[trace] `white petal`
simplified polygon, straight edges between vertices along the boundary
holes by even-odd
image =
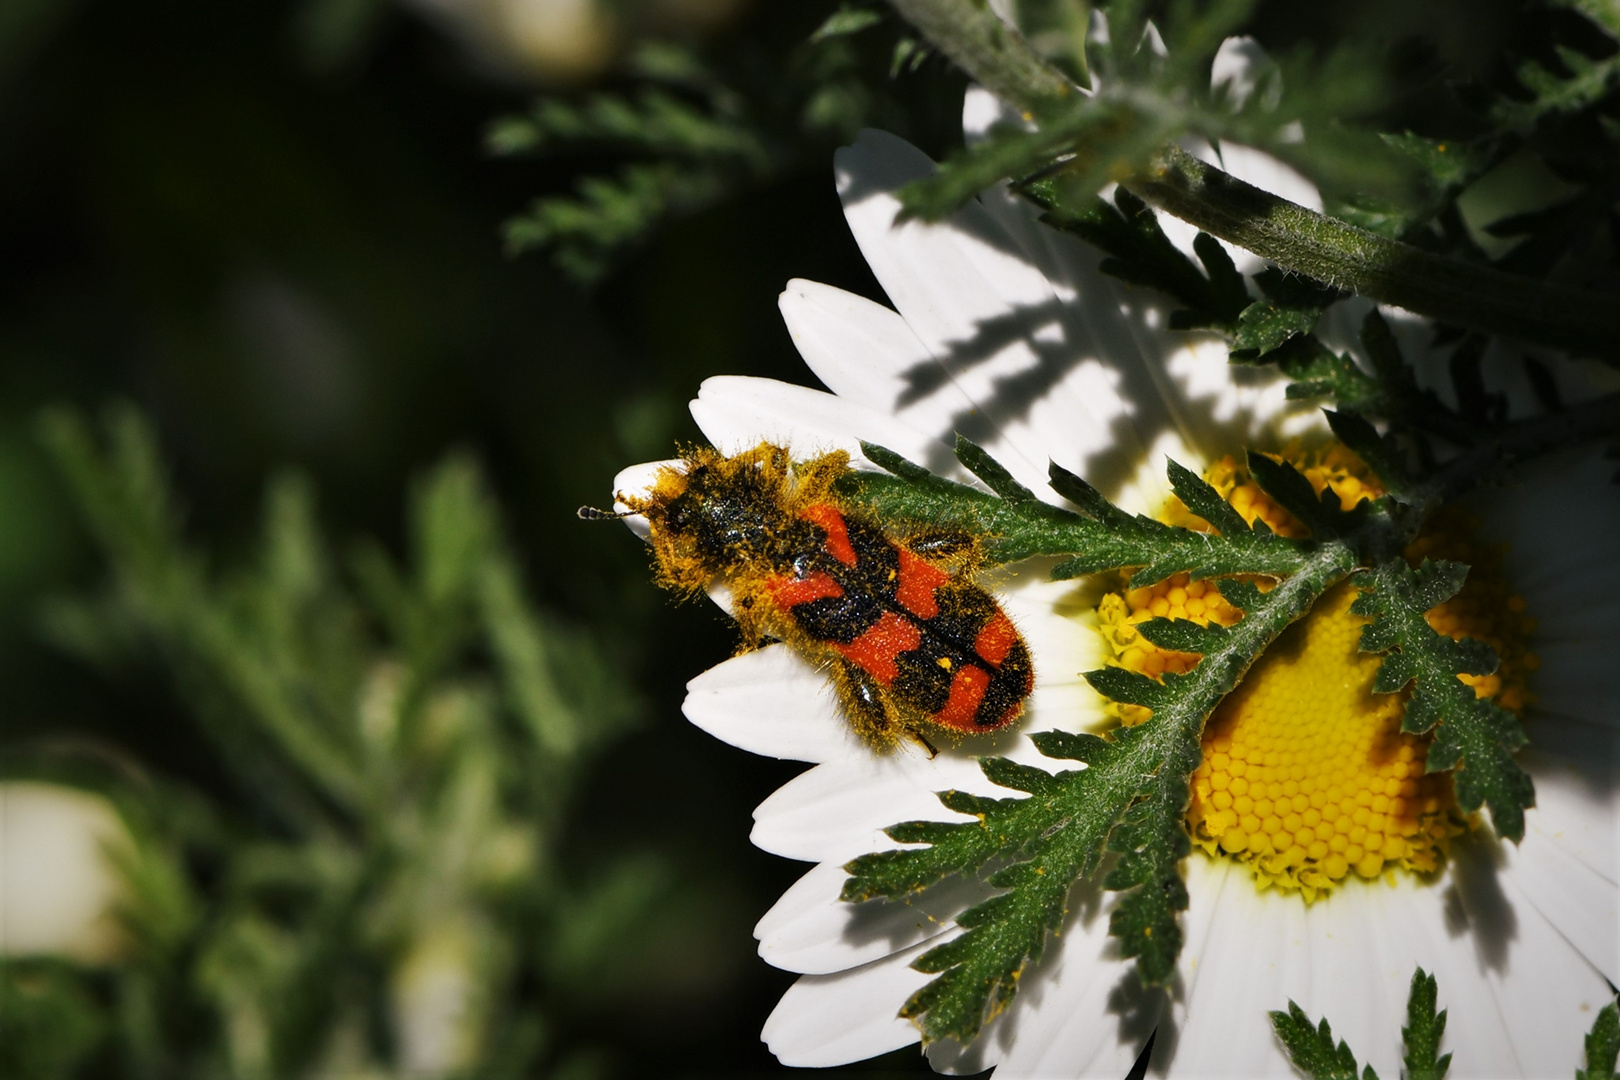
[[[690,403],[691,414],[710,441],[724,453],[733,454],[751,449],[764,440],[788,448],[797,460],[842,448],[861,462],[860,441],[874,442],[914,460],[928,460],[940,452],[933,440],[882,411],[815,390],[762,378],[724,376],[705,379],[697,399]]]
[[[1492,337],[1479,359],[1479,374],[1487,393],[1506,397],[1509,417],[1519,418],[1546,413],[1548,405],[1536,391],[1527,370],[1526,359],[1532,357],[1550,379],[1560,402],[1566,406],[1588,401],[1602,393],[1598,383],[1604,376],[1581,362]],[[1451,375],[1451,361],[1457,346],[1432,347],[1433,325],[1428,320],[1399,309],[1384,309],[1384,317],[1394,331],[1403,356],[1412,368],[1420,387],[1434,391],[1443,403],[1455,410],[1457,406],[1456,384]],[[1356,299],[1334,305],[1324,322],[1339,328],[1333,344],[1341,349],[1347,342],[1344,331],[1357,329],[1370,304]]]
[[[1503,844],[1504,879],[1586,959],[1609,979],[1620,979],[1620,841],[1616,818],[1620,803],[1620,737],[1606,730],[1539,718],[1532,721],[1533,741],[1519,758],[1536,782],[1536,804],[1526,816],[1526,835],[1521,845]]]
[[[963,478],[946,437],[960,429],[959,418],[972,414],[974,405],[947,376],[898,313],[886,307],[837,288],[795,279],[780,296],[779,307],[796,346],[815,375],[842,400],[872,404],[902,419],[909,426],[935,435],[923,454],[907,455],[939,474]]]
[[[785,645],[776,644],[732,658],[689,681],[683,711],[692,723],[725,742],[763,756],[817,762],[872,754],[841,717],[830,687],[825,678]]]
[[[1298,999],[1307,988],[1301,968],[1309,965],[1312,943],[1304,927],[1305,913],[1301,900],[1257,894],[1242,868],[1219,868],[1197,853],[1187,863],[1190,905],[1210,905],[1211,927],[1199,950],[1185,949],[1181,969],[1195,972],[1188,989],[1186,1021],[1179,1031],[1163,1032],[1155,1047],[1154,1062],[1171,1067],[1172,1073],[1211,1077],[1284,1076],[1288,1067],[1271,1040],[1266,1011],[1285,1007],[1288,995]],[[1284,988],[1290,981],[1297,987],[1291,994]]]
[[[799,1067],[827,1067],[870,1058],[920,1041],[917,1027],[896,1015],[905,1001],[932,978],[907,966],[934,942],[928,942],[865,966],[838,974],[801,977],[790,989],[767,1019],[761,1037],[783,1064]]]
[[[1139,481],[1143,469],[1162,486],[1164,454],[1200,469],[1197,451],[1190,450],[1175,406],[1181,398],[1164,370],[1167,357],[1201,339],[1197,336],[1162,331],[1168,313],[1164,299],[1152,291],[1127,285],[1100,270],[1103,252],[1040,222],[1032,204],[999,185],[980,196],[981,205],[1017,246],[1018,255],[1045,276],[1059,304],[1061,346],[1045,345],[1045,355],[1067,369],[1050,405],[1043,402],[1032,419],[1052,442],[1046,453],[1061,465],[1078,473],[1115,501],[1131,497],[1124,487]],[[971,135],[975,125],[1017,118],[986,92],[972,87],[964,101],[964,127]],[[1063,403],[1076,395],[1084,400],[1091,416],[1091,431],[1111,438],[1075,440],[1075,415],[1064,411]],[[1135,512],[1156,512],[1163,497],[1125,507]]]
[[[1608,481],[1616,466],[1596,448],[1550,456],[1523,468],[1511,483],[1468,500],[1466,506],[1480,518],[1486,536],[1510,544],[1503,565],[1550,635],[1567,611],[1601,610],[1610,620],[1620,611],[1620,576],[1607,541],[1620,527],[1620,498]]]
[[[1253,37],[1242,36],[1226,38],[1218,49],[1211,66],[1211,88],[1217,90],[1225,87],[1234,106],[1240,107],[1257,88],[1261,79],[1276,69],[1276,65]]]
[[[1320,409],[1311,404],[1287,399],[1287,380],[1269,366],[1231,365],[1225,343],[1215,338],[1196,339],[1166,357],[1167,369],[1179,401],[1176,409],[1194,447],[1210,460],[1225,454],[1238,454],[1244,446],[1278,445],[1293,437],[1327,431]]]
[[[1502,567],[1540,625],[1531,643],[1542,663],[1531,686],[1537,696],[1536,712],[1620,728],[1620,698],[1608,674],[1620,642],[1620,571],[1610,554],[1611,538],[1620,527],[1620,502],[1607,482],[1614,466],[1596,449],[1554,455],[1525,468],[1515,483],[1468,500],[1468,510],[1480,517],[1485,536],[1509,543]]]
[[[1458,1055],[1454,1065],[1463,1076],[1571,1075],[1581,1058],[1583,1034],[1597,1010],[1612,997],[1604,980],[1546,920],[1504,883],[1502,870],[1489,846],[1480,844],[1454,858],[1454,877],[1469,940],[1475,947],[1476,968],[1497,1003],[1496,1014],[1459,1018],[1468,1026],[1457,1032]],[[1512,1046],[1509,1052],[1468,1060],[1480,1048],[1480,1030],[1493,1022]],[[1437,972],[1441,987],[1448,986],[1445,973]],[[1452,974],[1451,983],[1459,982],[1460,975]]]
[[[1001,1080],[1041,1077],[1122,1077],[1128,1072],[1156,1025],[1162,1034],[1174,1023],[1160,994],[1143,995],[1136,987],[1129,964],[1121,961],[1106,931],[1111,904],[1103,899],[1095,885],[1080,885],[1071,898],[1071,913],[1061,936],[1049,942],[1047,959],[1021,979],[1018,1005],[986,1031],[980,1059],[1000,1057],[996,1075]]]
[[[852,756],[817,766],[777,790],[753,812],[756,824],[751,839],[761,849],[790,858],[841,863],[860,855],[898,846],[882,832],[888,827],[909,820],[970,820],[945,808],[936,793],[953,788],[972,791],[993,790],[975,760],[958,756],[948,747],[931,762],[919,751],[904,745],[891,754]]]
[[[970,146],[983,142],[992,128],[999,123],[1022,124],[1023,122],[1016,112],[1004,104],[988,90],[976,85],[970,85],[964,94],[963,117],[963,127],[964,141]]]
[[[1065,340],[1062,303],[1045,277],[989,212],[973,202],[944,222],[894,224],[900,203],[894,193],[906,183],[933,172],[932,162],[904,142],[878,132],[863,132],[855,145],[839,152],[835,161],[850,228],[888,296],[936,365],[921,365],[900,374],[910,379],[907,393],[921,403],[931,394],[946,393],[954,409],[959,394],[976,410],[949,416],[954,428],[988,448],[1025,485],[1044,491],[1047,457],[1066,462],[1111,443],[1110,425],[1124,408],[1105,368],[1090,364]]]
[[[754,928],[761,958],[776,967],[808,974],[830,974],[852,969],[937,937],[955,927],[954,918],[972,905],[987,898],[993,890],[975,879],[954,879],[930,889],[914,899],[901,902],[871,901],[855,904],[839,901],[839,893],[848,874],[839,863],[822,863],[805,874],[779,900]]]
[[[1504,896],[1491,868],[1469,862],[1460,877],[1436,887],[1401,878],[1393,885],[1353,882],[1308,909],[1298,897],[1255,892],[1246,871],[1232,866],[1222,878],[1215,862],[1195,854],[1188,868],[1193,911],[1213,903],[1212,928],[1199,945],[1190,939],[1181,963],[1189,981],[1187,1021],[1165,1062],[1164,1031],[1154,1059],[1178,1075],[1237,1077],[1292,1074],[1270,1034],[1265,1012],[1295,1000],[1315,1021],[1327,1016],[1336,1035],[1384,1075],[1398,1074],[1398,1027],[1414,967],[1422,966],[1439,979],[1442,1006],[1452,1007],[1448,1047],[1466,1045],[1452,1069],[1459,1076],[1542,1075],[1559,1069],[1545,1065],[1545,1047],[1532,1034],[1509,1030],[1511,1009],[1498,1004],[1505,994],[1527,995],[1550,979],[1570,986],[1558,1003],[1579,1021],[1599,979],[1535,911]]]
[[[1287,380],[1271,367],[1232,366],[1223,341],[1211,335],[1168,330],[1169,301],[1150,290],[1129,287],[1100,271],[1101,252],[1039,223],[1030,204],[998,188],[981,197],[984,207],[1016,241],[1025,259],[1042,270],[1062,304],[1061,329],[1074,392],[1087,400],[1113,438],[1106,448],[1062,437],[1056,445],[1078,456],[1077,466],[1055,451],[1052,456],[1118,501],[1120,485],[1143,479],[1142,468],[1161,488],[1165,457],[1199,472],[1212,459],[1257,444],[1279,444],[1294,436],[1327,431],[1316,406],[1286,398]],[[1134,512],[1158,512],[1163,494],[1154,500],[1126,507]],[[1053,422],[1073,426],[1072,414],[1054,415]],[[1195,229],[1184,237],[1189,253]],[[1169,231],[1172,219],[1161,216],[1161,223]]]
[[[653,487],[660,473],[667,469],[680,469],[683,463],[678,459],[638,464],[624,468],[615,476],[613,484],[615,511],[621,513],[629,509],[621,497],[627,494],[646,494]],[[635,534],[645,540],[650,534],[650,524],[644,516],[637,514],[621,519]]]

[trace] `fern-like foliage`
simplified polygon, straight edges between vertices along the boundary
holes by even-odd
[[[1370,1064],[1358,1073],[1354,1053],[1343,1039],[1335,1042],[1329,1022],[1325,1018],[1315,1027],[1301,1008],[1290,1000],[1287,1012],[1276,1011],[1270,1014],[1274,1030],[1296,1069],[1310,1080],[1379,1080]]]
[[[1407,1021],[1401,1032],[1405,1051],[1403,1062],[1407,1080],[1444,1080],[1449,1068],[1452,1054],[1439,1054],[1440,1044],[1446,1030],[1447,1010],[1437,1010],[1438,990],[1436,978],[1419,968],[1414,973],[1410,986],[1407,1010]]]
[[[1046,173],[1078,205],[1106,183],[1143,169],[1164,143],[1189,136],[1261,147],[1298,166],[1327,188],[1393,192],[1402,189],[1406,176],[1400,155],[1370,136],[1355,132],[1340,121],[1372,111],[1381,99],[1380,81],[1366,58],[1341,49],[1324,57],[1290,56],[1249,73],[1249,78],[1209,85],[1210,64],[1222,43],[1252,15],[1253,0],[1215,0],[1206,4],[1173,5],[1155,22],[1148,21],[1151,4],[1116,0],[1081,45],[1070,28],[1071,58],[1064,68],[1072,74],[1084,73],[1090,84],[1033,111],[1024,125],[998,125],[986,140],[945,162],[936,176],[913,184],[901,196],[909,212],[927,219],[941,218],[983,189],[1003,179],[1023,179]]]
[[[1270,1012],[1273,1029],[1295,1069],[1308,1080],[1378,1080],[1370,1063],[1358,1073],[1354,1052],[1344,1040],[1335,1041],[1327,1017],[1313,1026],[1307,1014],[1291,1000],[1286,1011]],[[1446,1028],[1447,1010],[1437,1010],[1438,986],[1436,978],[1418,967],[1410,983],[1406,1021],[1400,1032],[1405,1050],[1402,1061],[1405,1080],[1445,1080],[1453,1055],[1438,1053]],[[1586,1067],[1575,1071],[1575,1080],[1612,1080],[1620,1047],[1620,1013],[1612,1001],[1599,1011],[1584,1041]]]
[[[981,763],[987,780],[1028,797],[991,798],[953,790],[940,795],[946,808],[976,818],[969,822],[916,821],[895,825],[888,835],[910,847],[864,856],[849,864],[844,900],[901,900],[953,876],[985,874],[996,895],[957,917],[965,933],[923,954],[913,966],[938,976],[907,1001],[902,1013],[918,1021],[926,1037],[971,1041],[1016,992],[1020,976],[1063,922],[1070,888],[1112,859],[1103,887],[1120,893],[1109,927],[1147,985],[1162,984],[1173,975],[1182,940],[1177,918],[1188,902],[1178,869],[1190,846],[1183,821],[1205,720],[1262,651],[1329,588],[1354,574],[1365,591],[1354,610],[1372,617],[1362,648],[1386,653],[1376,688],[1389,693],[1417,681],[1406,727],[1421,732],[1440,724],[1429,768],[1456,769],[1458,797],[1470,808],[1487,804],[1500,834],[1517,839],[1534,790],[1511,757],[1524,736],[1456,677],[1493,668],[1482,644],[1439,637],[1424,621],[1424,612],[1452,596],[1461,580],[1456,567],[1410,569],[1376,555],[1403,547],[1417,511],[1391,496],[1345,513],[1330,490],[1320,496],[1293,466],[1251,453],[1246,465],[1255,482],[1311,532],[1307,540],[1282,539],[1258,520],[1252,527],[1201,478],[1172,462],[1168,479],[1179,499],[1212,530],[1188,530],[1123,512],[1079,478],[1053,465],[1049,483],[1073,508],[1043,502],[973,443],[958,438],[956,457],[988,490],[944,480],[878,446],[864,446],[866,456],[889,472],[850,475],[844,491],[887,520],[914,520],[984,536],[984,556],[991,563],[1058,555],[1054,578],[1128,567],[1139,585],[1181,573],[1216,581],[1221,594],[1244,615],[1231,627],[1154,618],[1135,627],[1153,645],[1201,657],[1190,672],[1153,678],[1114,666],[1085,675],[1109,699],[1145,710],[1150,718],[1105,737],[1046,732],[1032,736],[1043,755],[1086,767],[1053,771],[991,758]],[[1382,460],[1397,491],[1412,484],[1380,434],[1354,414],[1339,414],[1334,422],[1378,464]],[[1262,591],[1255,577],[1276,583]]]
[[[1357,564],[1356,537],[1371,521],[1367,506],[1345,514],[1331,495],[1323,501],[1295,469],[1255,454],[1248,462],[1258,484],[1313,531],[1310,541],[1283,540],[1261,525],[1251,528],[1200,477],[1172,464],[1169,481],[1184,503],[1217,531],[1196,532],[1125,514],[1078,478],[1054,466],[1051,484],[1077,508],[1065,510],[1040,501],[976,446],[959,439],[958,459],[990,489],[989,493],[941,479],[875,446],[864,450],[893,474],[854,477],[850,492],[886,517],[921,519],[987,536],[986,557],[994,563],[1041,554],[1068,554],[1054,572],[1060,576],[1131,566],[1142,583],[1182,572],[1218,580],[1221,593],[1245,615],[1230,629],[1159,618],[1139,625],[1142,636],[1163,647],[1202,655],[1192,672],[1155,679],[1114,667],[1087,674],[1092,686],[1116,701],[1151,709],[1151,719],[1106,738],[1050,732],[1034,736],[1039,749],[1053,759],[1084,762],[1086,768],[1053,773],[992,758],[983,763],[988,780],[1030,797],[993,799],[950,791],[940,797],[949,809],[977,816],[972,823],[911,822],[889,830],[902,843],[928,845],[866,856],[850,864],[845,900],[901,899],[951,876],[993,869],[988,881],[1001,892],[958,918],[966,933],[922,955],[915,966],[939,976],[904,1006],[929,1037],[970,1041],[1015,992],[1020,972],[1041,956],[1047,935],[1060,926],[1072,884],[1098,870],[1106,853],[1115,858],[1103,886],[1123,893],[1109,927],[1150,985],[1164,982],[1173,972],[1182,941],[1177,918],[1188,902],[1177,869],[1190,845],[1182,822],[1205,719],[1266,645]],[[1278,579],[1268,592],[1233,574]]]
[[[68,1075],[63,1054],[117,1062],[119,1076],[391,1074],[401,1067],[401,991],[426,968],[470,996],[488,994],[508,1005],[469,1007],[446,1030],[479,1076],[571,1067],[542,1039],[539,1018],[561,987],[593,983],[656,904],[663,875],[645,859],[618,859],[575,874],[561,860],[571,798],[585,767],[632,719],[635,704],[611,675],[601,647],[532,604],[493,500],[471,460],[455,455],[422,477],[412,493],[404,562],[369,540],[342,555],[319,529],[312,485],[292,473],[272,483],[252,555],[223,567],[188,539],[151,430],[136,412],[118,409],[99,432],[72,411],[49,414],[42,429],[110,566],[109,586],[96,596],[59,599],[45,614],[47,635],[111,680],[150,670],[175,690],[174,731],[198,733],[220,790],[201,791],[163,772],[136,773],[115,754],[7,756],[7,774],[54,778],[103,790],[118,805],[134,840],[116,855],[124,882],[121,918],[134,946],[103,972],[8,962],[0,976],[7,1027],[0,1062],[6,1075]]]
[[[1420,735],[1438,727],[1428,752],[1428,770],[1455,770],[1455,789],[1460,806],[1471,811],[1488,804],[1497,834],[1518,842],[1524,834],[1523,810],[1534,803],[1532,779],[1512,760],[1512,753],[1528,741],[1516,717],[1459,680],[1458,674],[1489,675],[1497,669],[1497,658],[1488,645],[1475,639],[1455,640],[1430,628],[1423,615],[1461,590],[1468,568],[1454,561],[1425,562],[1414,570],[1397,557],[1357,577],[1362,589],[1351,610],[1375,619],[1362,630],[1361,651],[1386,654],[1374,684],[1375,692],[1392,693],[1413,685],[1404,713],[1403,730]]]
[[[833,11],[810,33],[784,43],[749,41],[739,56],[718,48],[708,53],[670,41],[645,42],[628,58],[623,87],[576,95],[551,94],[538,98],[527,112],[495,120],[485,140],[490,152],[504,157],[566,155],[610,162],[581,174],[572,193],[543,196],[504,225],[508,251],[546,250],[558,266],[580,283],[596,282],[661,225],[807,168],[823,168],[832,151],[869,123],[904,129],[905,116],[883,83],[916,69],[929,53],[878,8],[846,3]]]
[[[1586,1069],[1576,1071],[1576,1080],[1615,1080],[1617,1058],[1620,1054],[1620,1012],[1614,1002],[1610,1002],[1598,1014],[1585,1040]]]
[[[1304,1011],[1293,1001],[1289,1001],[1287,1011],[1274,1011],[1270,1015],[1274,1031],[1297,1071],[1310,1080],[1377,1080],[1377,1074],[1369,1063],[1358,1072],[1354,1053],[1345,1040],[1335,1042],[1327,1017],[1313,1026]],[[1447,1012],[1436,1009],[1438,992],[1436,979],[1418,967],[1412,978],[1408,998],[1406,1024],[1401,1030],[1405,1051],[1403,1062],[1405,1080],[1445,1080],[1452,1054],[1439,1055],[1439,1046],[1445,1032]]]

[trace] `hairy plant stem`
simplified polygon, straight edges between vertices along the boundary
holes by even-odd
[[[1077,91],[1065,76],[1033,51],[1018,32],[991,11],[986,0],[891,0],[892,6],[938,48],[987,89],[1001,99],[1022,108],[1068,96]]]
[[[1173,146],[1164,147],[1146,168],[1123,185],[1147,203],[1275,263],[1377,301],[1457,325],[1590,355],[1620,367],[1620,297],[1569,288],[1435,255],[1371,233],[1266,193],[1198,160]],[[892,5],[935,46],[983,86],[1025,113],[1038,114],[1077,90],[990,10],[985,0],[891,0]]]
[[[1173,145],[1163,148],[1146,171],[1125,182],[1128,189],[1149,204],[1273,262],[1350,292],[1447,322],[1509,337],[1537,342],[1620,362],[1620,298],[1569,288],[1441,256],[1369,232],[1270,194],[1212,167]]]

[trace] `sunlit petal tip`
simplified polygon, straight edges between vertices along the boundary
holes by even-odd
[[[660,473],[667,469],[682,469],[683,463],[679,459],[642,463],[623,468],[613,479],[614,511],[622,514],[630,509],[622,499],[624,495],[644,495],[652,489]],[[634,533],[645,540],[650,534],[650,524],[645,516],[637,514],[625,516],[622,520]]]
[[[917,945],[862,967],[836,974],[801,977],[781,1000],[764,1025],[761,1038],[784,1065],[822,1068],[857,1061],[918,1043],[920,1036],[914,1024],[897,1016],[899,1006],[931,977],[910,969],[909,963],[932,943]]]
[[[1248,36],[1233,36],[1225,39],[1218,48],[1212,62],[1210,83],[1213,90],[1225,92],[1234,106],[1242,106],[1257,88],[1261,78],[1276,70],[1276,64],[1255,39]]]
[[[738,453],[766,441],[788,448],[797,460],[836,450],[848,452],[857,467],[873,468],[861,452],[861,442],[874,442],[915,461],[930,462],[945,452],[942,444],[883,410],[847,400],[825,392],[768,379],[734,376],[706,379],[689,411],[714,446],[726,453]]]
[[[951,787],[975,790],[990,788],[975,760],[946,748],[937,759],[929,759],[921,747],[905,743],[888,753],[840,757],[805,772],[776,791],[756,808],[752,841],[763,850],[796,859],[842,863],[866,853],[896,846],[883,831],[897,822],[922,819],[946,821],[969,820],[943,807],[936,792]]]
[[[825,679],[784,645],[773,645],[732,658],[689,681],[683,711],[693,724],[727,743],[761,756],[816,762],[871,753],[839,715],[832,692]]]
[[[978,882],[953,882],[905,902],[870,901],[860,904],[844,903],[837,898],[848,874],[839,863],[823,863],[809,871],[783,895],[754,928],[761,958],[775,967],[806,974],[832,974],[853,969],[955,930],[954,918],[972,904],[987,898],[992,890]]]

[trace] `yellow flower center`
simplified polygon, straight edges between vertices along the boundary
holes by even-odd
[[[1349,611],[1357,592],[1346,583],[1325,593],[1307,614],[1272,644],[1210,717],[1202,739],[1203,760],[1194,774],[1187,824],[1195,844],[1212,856],[1231,858],[1249,865],[1259,887],[1297,890],[1310,902],[1354,875],[1369,879],[1400,869],[1430,874],[1441,867],[1449,840],[1468,826],[1453,797],[1449,774],[1424,772],[1428,738],[1400,732],[1406,694],[1376,694],[1371,688],[1380,657],[1359,652],[1360,629],[1370,620]],[[1525,678],[1538,664],[1526,641],[1535,626],[1500,574],[1501,550],[1476,540],[1474,522],[1451,508],[1437,515],[1404,553],[1413,564],[1424,558],[1461,560],[1472,567],[1463,590],[1427,615],[1438,632],[1482,639],[1496,650],[1501,662],[1496,674],[1479,678],[1463,677],[1477,693],[1517,712],[1530,700]],[[1215,584],[1177,576],[1148,588],[1126,588],[1104,595],[1097,612],[1116,664],[1153,676],[1190,670],[1199,657],[1159,649],[1137,634],[1134,625],[1156,616],[1231,626],[1242,615],[1222,598]],[[1280,456],[1302,470],[1319,493],[1331,487],[1345,509],[1380,493],[1376,480],[1352,453],[1337,443],[1313,453],[1292,446]],[[1230,458],[1212,466],[1205,478],[1251,523],[1259,517],[1281,535],[1304,536],[1302,526],[1267,497]],[[1162,518],[1197,528],[1208,528],[1174,499]],[[1125,725],[1142,721],[1148,711],[1129,705],[1115,707]]]

